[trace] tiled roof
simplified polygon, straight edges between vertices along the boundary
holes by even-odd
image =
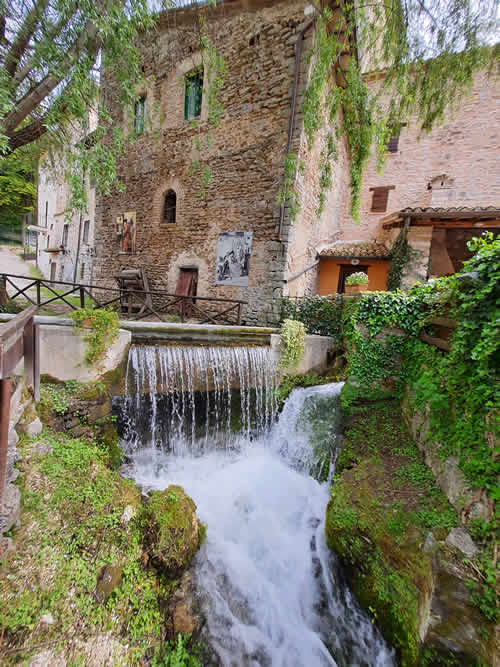
[[[347,242],[339,241],[324,249],[319,252],[320,257],[362,258],[384,258],[388,257],[389,252],[385,245],[373,241],[355,242]]]
[[[476,217],[496,217],[500,212],[500,206],[490,206],[484,207],[474,206],[470,207],[465,206],[461,207],[411,207],[400,210],[399,213],[402,216],[428,216],[437,217],[441,216],[452,217],[452,216],[463,217],[469,216]]]

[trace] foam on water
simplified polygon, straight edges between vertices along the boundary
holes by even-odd
[[[335,557],[328,549],[324,537],[324,517],[329,495],[328,484],[320,484],[307,474],[311,464],[311,437],[316,442],[331,438],[336,448],[338,425],[338,408],[332,410],[332,403],[337,404],[341,383],[293,391],[274,426],[260,424],[258,436],[245,426],[228,448],[213,437],[202,456],[187,424],[184,450],[154,447],[148,441],[141,448],[139,433],[129,451],[131,458],[129,473],[147,489],[163,489],[172,484],[180,484],[197,503],[199,519],[207,525],[207,539],[195,561],[197,587],[206,621],[205,638],[225,666],[321,667],[327,665],[385,667],[396,665],[394,655],[368,617],[362,612],[345,583]],[[327,409],[318,411],[322,403]]]

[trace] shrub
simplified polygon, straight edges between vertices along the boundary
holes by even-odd
[[[313,334],[329,336],[340,339],[342,303],[340,299],[337,295],[304,297],[298,299],[286,298],[281,299],[281,319],[282,323],[286,319],[291,319],[304,323],[307,334]]]
[[[297,368],[298,364],[303,357],[305,352],[305,328],[303,323],[290,319],[286,319],[283,324],[280,331],[281,339],[281,349],[280,366],[284,369],[293,370]]]
[[[86,333],[84,339],[87,344],[87,348],[85,356],[85,361],[87,365],[91,365],[97,362],[104,356],[107,346],[111,345],[117,337],[119,332],[119,319],[117,313],[106,309],[95,309],[91,307],[77,309],[72,312],[71,317],[75,323],[76,331],[85,329]]]

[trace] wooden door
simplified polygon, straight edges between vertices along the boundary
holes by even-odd
[[[197,292],[198,274],[198,268],[181,268],[179,274],[177,286],[175,291],[176,295],[196,296]],[[191,303],[195,304],[195,300],[189,300],[183,299],[180,304],[179,310],[182,318],[192,316],[193,309],[190,306]]]

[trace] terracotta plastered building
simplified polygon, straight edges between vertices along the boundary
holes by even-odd
[[[391,138],[388,147],[385,166],[382,172],[377,171],[375,158],[371,159],[363,178],[361,224],[356,224],[347,213],[338,243],[321,251],[320,294],[332,290],[342,273],[358,270],[360,264],[367,267],[370,289],[383,289],[386,285],[380,280],[382,264],[388,269],[390,259],[381,260],[382,255],[388,255],[399,233],[406,234],[413,252],[402,278],[402,287],[433,277],[448,275],[459,270],[470,255],[466,242],[486,229],[500,233],[500,82],[498,77],[481,72],[476,74],[472,89],[446,117],[444,124],[428,133],[422,132],[415,121],[402,128],[400,134]],[[380,76],[372,75],[367,79],[370,86],[380,86]],[[347,241],[349,249],[347,256],[342,247]]]
[[[328,128],[320,132],[311,151],[307,147],[300,110],[311,67],[308,55],[314,35],[313,7],[305,0],[228,0],[205,12],[207,30],[227,64],[227,74],[219,96],[224,110],[219,127],[209,125],[208,74],[200,49],[197,12],[190,8],[165,11],[154,36],[140,46],[146,84],[136,91],[139,98],[133,117],[127,117],[118,100],[116,83],[103,73],[102,82],[103,100],[118,127],[137,136],[118,163],[118,175],[126,190],[96,200],[97,281],[108,286],[116,286],[115,278],[123,269],[143,268],[153,289],[218,297],[243,299],[248,302],[244,315],[246,323],[275,323],[279,308],[276,298],[287,292],[294,294],[317,293],[318,247],[337,238],[348,207],[348,157],[344,142],[340,139],[334,169],[334,184],[322,215],[318,217],[319,193],[319,162]],[[277,202],[283,176],[285,156],[292,151],[305,168],[293,174],[301,212],[292,223],[288,209]]]

